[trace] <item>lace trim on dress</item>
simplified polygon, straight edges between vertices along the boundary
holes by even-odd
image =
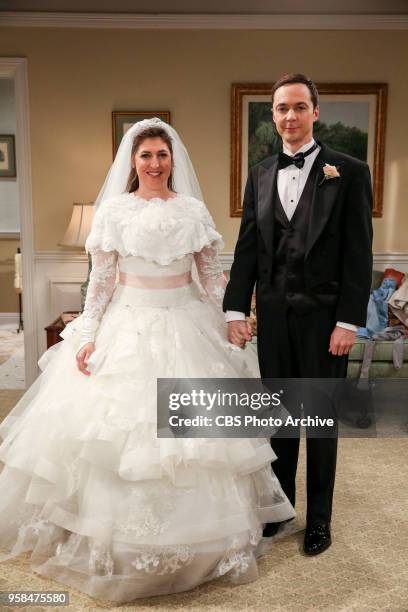
[[[84,310],[82,315],[81,342],[78,350],[88,342],[93,342],[95,337],[96,331],[108,304],[112,297],[116,282],[116,272],[118,257],[117,251],[107,252],[100,250],[95,250],[92,254],[92,268],[85,303]]]
[[[162,575],[170,573],[174,573],[178,570],[190,564],[193,560],[195,556],[191,546],[183,545],[175,545],[173,546],[147,546],[143,547],[131,563],[137,570],[151,574]]]
[[[208,247],[204,247],[199,253],[195,253],[194,257],[200,282],[211,300],[221,309],[224,295],[227,283],[218,254],[218,249],[213,246]]]
[[[243,575],[248,571],[254,560],[253,548],[257,547],[262,535],[262,529],[259,527],[250,531],[249,536],[249,544],[243,548],[238,536],[233,536],[230,548],[226,552],[223,558],[218,565],[216,571],[216,576],[221,576],[227,573],[230,573],[231,577],[236,579]]]

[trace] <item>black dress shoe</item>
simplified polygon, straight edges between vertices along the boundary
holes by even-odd
[[[263,529],[263,537],[272,537],[277,534],[281,525],[282,525],[282,522],[278,522],[274,523],[266,523]]]
[[[276,535],[281,527],[285,524],[293,520],[293,518],[287,520],[279,522],[265,524],[263,530],[263,537],[272,537]]]
[[[321,553],[330,547],[331,541],[330,524],[316,524],[306,528],[306,531],[304,541],[304,552],[308,555],[316,555]]]

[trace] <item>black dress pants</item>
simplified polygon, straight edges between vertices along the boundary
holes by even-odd
[[[268,309],[264,305],[258,309],[258,351],[262,378],[345,378],[347,373],[348,356],[333,356],[329,351],[330,336],[336,324],[334,309],[323,308],[304,314],[298,314],[283,301],[272,303]],[[324,438],[312,437],[307,433],[307,525],[330,522],[331,518],[337,454],[337,436]],[[271,441],[272,447],[278,458],[273,464],[274,471],[291,503],[295,505],[295,485],[299,448],[299,437],[278,438],[274,437]],[[284,400],[285,405],[291,413],[291,408]],[[289,401],[290,392],[286,397]]]

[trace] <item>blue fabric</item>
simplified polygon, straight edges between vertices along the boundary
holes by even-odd
[[[394,278],[384,278],[380,287],[371,291],[367,312],[367,318],[366,327],[360,327],[357,331],[357,336],[370,339],[375,334],[387,328],[388,324],[388,302],[394,292],[395,292],[397,283]]]

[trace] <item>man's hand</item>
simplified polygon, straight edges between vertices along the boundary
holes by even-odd
[[[89,342],[82,347],[77,353],[76,358],[78,368],[84,375],[88,376],[92,373],[87,369],[88,361],[91,355],[95,350],[95,345],[93,342]]]
[[[252,327],[251,323],[247,321],[236,320],[228,323],[228,340],[233,344],[240,347],[240,348],[244,348],[247,341],[251,341],[252,337]]]
[[[340,356],[348,354],[355,342],[356,336],[356,332],[348,330],[337,325],[331,335],[330,342],[329,351],[334,355]]]

